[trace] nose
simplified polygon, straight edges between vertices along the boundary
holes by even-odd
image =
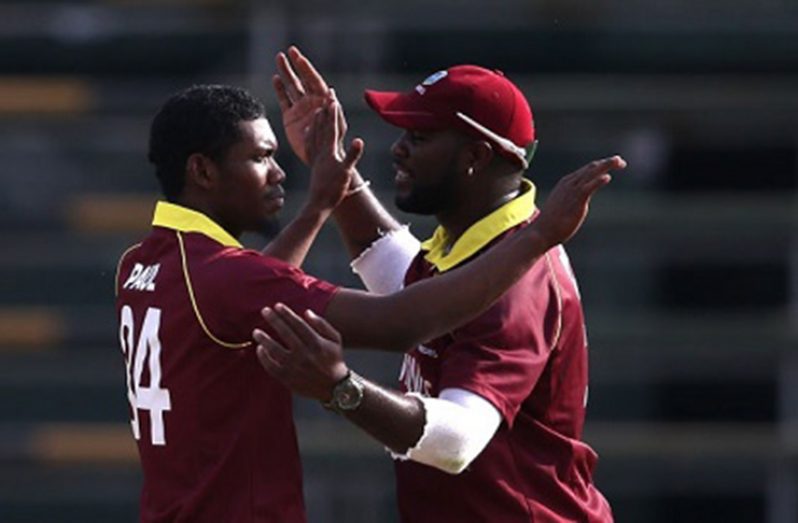
[[[408,133],[404,132],[394,141],[390,149],[392,155],[397,158],[406,158],[408,154],[407,144],[406,139]]]
[[[267,183],[270,185],[279,185],[284,181],[286,177],[285,173],[276,161],[273,161],[272,165],[268,172],[267,179]]]

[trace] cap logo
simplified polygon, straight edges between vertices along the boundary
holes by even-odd
[[[415,89],[420,95],[424,95],[426,92],[426,88],[433,85],[448,75],[448,71],[442,70],[428,76],[423,82],[415,87]]]

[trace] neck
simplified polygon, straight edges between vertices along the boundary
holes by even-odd
[[[233,226],[225,220],[222,217],[210,204],[203,199],[198,197],[193,197],[189,194],[184,194],[175,201],[174,203],[201,213],[205,215],[221,227],[235,239],[240,239],[243,232]]]
[[[463,204],[451,212],[441,213],[435,217],[446,232],[450,246],[454,244],[466,230],[474,224],[517,197],[520,193],[520,181],[512,188],[504,188],[489,198],[485,198],[483,194],[476,202],[470,202],[466,199],[462,199]]]

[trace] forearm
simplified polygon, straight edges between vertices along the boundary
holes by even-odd
[[[346,418],[397,454],[403,454],[416,445],[424,432],[425,416],[421,401],[417,398],[401,394],[384,388],[363,378],[364,392],[362,403],[356,410],[342,413]]]
[[[431,466],[452,474],[459,474],[482,452],[495,433],[501,422],[501,416],[492,404],[478,395],[462,389],[445,389],[440,398],[422,397],[415,395],[403,395],[387,389],[361,378],[364,388],[363,402],[356,410],[341,413],[349,420],[387,447],[395,460],[411,460]]]
[[[397,293],[386,296],[374,296],[351,290],[340,290],[328,305],[325,317],[341,332],[346,347],[368,347],[403,352],[422,342],[439,336],[468,321],[484,311],[522,276],[551,246],[536,230],[533,224],[498,244],[465,266],[410,286]]]
[[[315,209],[311,206],[306,205],[281,233],[262,250],[263,254],[277,258],[297,267],[301,266],[315,239],[331,211]]]
[[[338,206],[333,215],[344,243],[349,253],[351,258],[355,258],[366,249],[384,233],[400,228],[401,226],[382,205],[370,189],[366,187],[345,198]],[[353,176],[350,186],[350,190],[360,186],[365,183],[358,173]]]

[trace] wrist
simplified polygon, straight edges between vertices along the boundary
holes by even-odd
[[[326,221],[333,212],[334,208],[322,203],[317,202],[310,200],[300,209],[298,217],[318,223],[322,223]]]
[[[361,405],[365,391],[364,381],[362,377],[348,368],[343,378],[336,382],[330,391],[329,400],[321,402],[324,408],[340,413],[349,412],[356,410]]]
[[[343,199],[345,199],[355,195],[367,189],[371,184],[371,180],[362,181],[361,179],[361,183],[355,186],[350,185],[349,189],[347,191],[344,195]]]
[[[537,220],[528,227],[526,232],[527,234],[526,243],[538,250],[545,252],[560,243],[560,242],[555,239],[554,234],[546,234],[545,227],[541,227]]]
[[[353,167],[352,172],[347,190],[351,191],[362,185],[365,181],[364,180],[357,169]]]

